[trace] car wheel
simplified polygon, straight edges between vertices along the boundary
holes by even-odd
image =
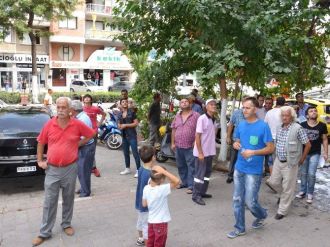
[[[112,150],[116,150],[120,148],[122,145],[122,136],[119,134],[113,134],[109,135],[109,136],[106,140],[105,139],[107,147]]]
[[[70,92],[74,92],[74,89],[72,88],[70,88]]]

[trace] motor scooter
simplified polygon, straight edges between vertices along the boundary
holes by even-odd
[[[165,162],[169,159],[171,159],[175,160],[175,153],[171,148],[171,129],[168,123],[166,126],[166,130],[159,147],[156,147],[156,160],[161,163]]]

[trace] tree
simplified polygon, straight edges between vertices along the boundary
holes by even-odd
[[[222,103],[221,121],[222,137],[220,160],[225,160],[226,152],[225,136],[226,132],[225,112],[227,107],[227,99],[228,95],[227,86],[227,81],[237,81],[250,86],[259,91],[266,90],[265,83],[269,78],[274,77],[280,81],[286,82],[291,90],[301,90],[324,83],[326,42],[329,38],[329,27],[326,17],[330,6],[319,5],[321,1],[315,2],[308,1],[244,0],[221,1],[215,0],[192,1],[188,0],[172,0],[140,1],[128,0],[120,3],[117,14],[116,24],[125,32],[120,38],[131,52],[143,52],[155,49],[159,56],[170,50],[173,54],[170,58],[156,62],[158,69],[151,72],[150,78],[154,78],[154,81],[162,81],[161,87],[165,89],[172,78],[181,74],[199,70],[203,73],[201,85],[207,88],[213,88],[215,84],[219,84]]]
[[[36,20],[41,21],[50,21],[56,19],[61,19],[70,16],[72,11],[74,10],[77,4],[78,0],[43,0],[39,1],[27,0],[0,0],[0,20],[4,20],[0,23],[5,33],[11,28],[16,31],[19,38],[23,38],[24,34],[28,34],[31,42],[32,70],[32,101],[36,104],[38,101],[38,94],[39,89],[37,83],[37,74],[36,51],[36,42],[37,36],[42,37],[51,35],[50,31],[40,27]]]

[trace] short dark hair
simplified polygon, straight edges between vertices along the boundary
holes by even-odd
[[[258,95],[257,96],[257,100],[261,97],[265,98],[265,96],[260,94]]]
[[[279,106],[284,106],[286,101],[284,97],[280,96],[281,97],[277,97],[276,101],[276,105]]]
[[[151,180],[157,184],[160,184],[161,183],[164,178],[165,180],[165,175],[161,174],[160,175],[157,171],[153,170],[152,170],[150,174],[150,176]]]
[[[72,100],[80,100],[81,102],[81,96],[80,96],[77,94],[73,94],[72,96]]]
[[[140,148],[139,152],[141,160],[145,163],[146,163],[150,162],[155,154],[155,150],[153,146],[149,145],[144,145]]]
[[[121,104],[123,100],[129,101],[128,100],[127,98],[121,98],[120,100],[120,104]]]
[[[128,90],[127,89],[123,89],[122,88],[121,93],[124,92],[128,93]]]
[[[296,100],[297,99],[299,95],[304,96],[302,92],[298,92],[295,96]]]
[[[154,94],[153,97],[154,100],[158,98],[160,98],[160,92],[159,94],[158,92]]]
[[[267,100],[269,100],[273,101],[273,98],[268,96],[268,97],[265,98],[265,102]]]
[[[255,107],[259,107],[259,104],[256,98],[254,97],[248,97],[244,99],[243,102],[250,101],[251,101],[251,102],[254,106]]]
[[[86,98],[90,98],[92,103],[93,103],[93,99],[91,95],[89,94],[87,94],[83,96],[83,100]]]
[[[307,116],[310,109],[316,109],[316,110],[318,109],[314,106],[310,106],[306,109],[305,114],[305,116]]]

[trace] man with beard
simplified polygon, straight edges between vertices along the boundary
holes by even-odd
[[[311,106],[307,108],[306,113],[307,121],[302,123],[301,126],[304,128],[311,143],[311,148],[305,160],[300,169],[301,175],[301,179],[300,192],[296,196],[297,198],[302,199],[307,195],[306,203],[312,203],[315,183],[316,173],[321,153],[321,145],[322,143],[324,152],[323,157],[325,161],[328,159],[328,140],[327,133],[328,133],[326,124],[317,121],[318,113],[316,107]]]

